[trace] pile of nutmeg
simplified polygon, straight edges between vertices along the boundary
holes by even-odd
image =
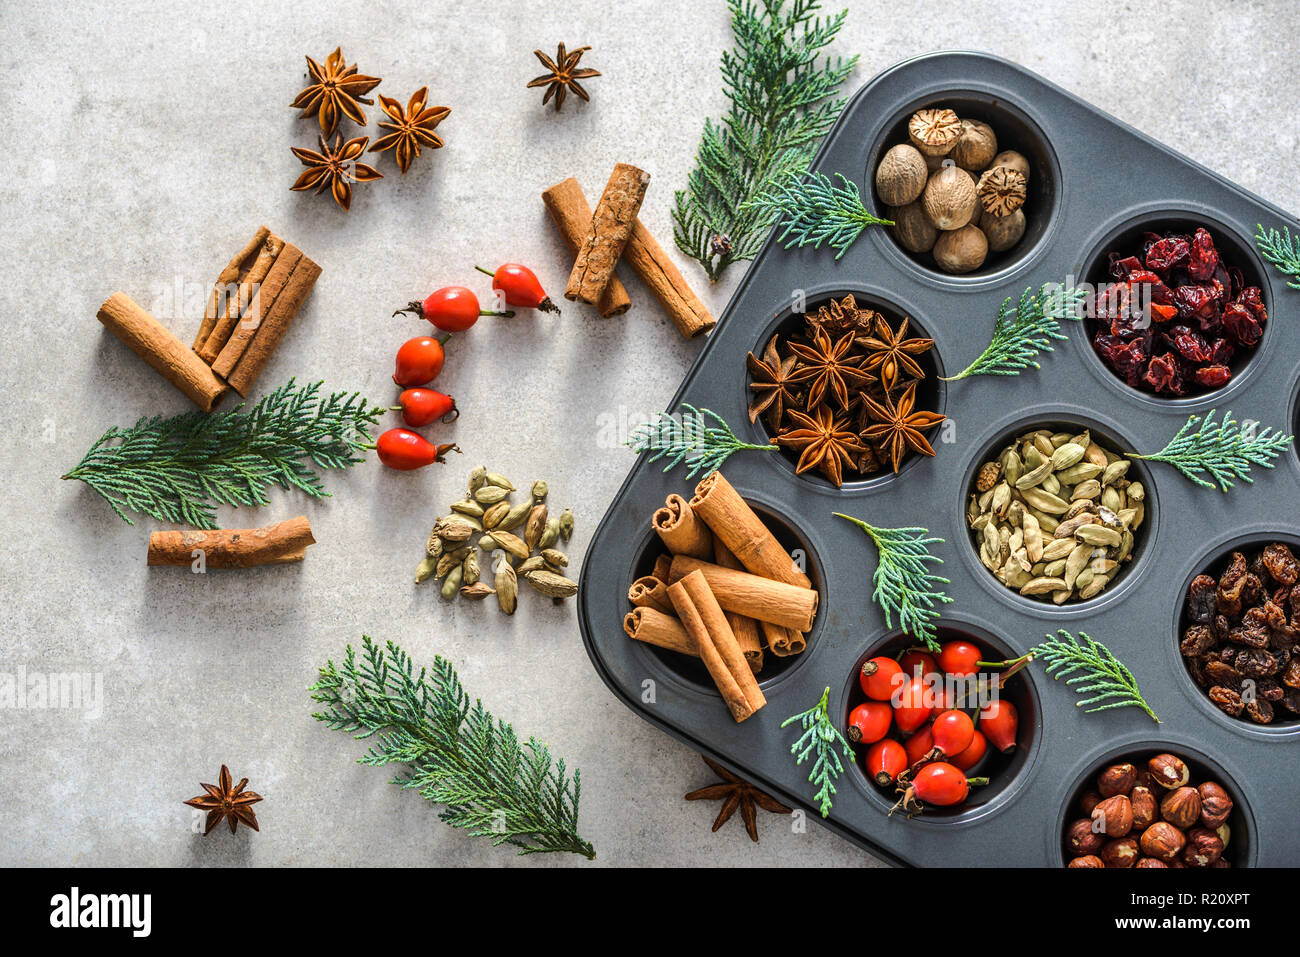
[[[1232,836],[1227,822],[1234,805],[1226,789],[1213,780],[1193,785],[1188,765],[1176,755],[1164,753],[1151,757],[1141,771],[1132,763],[1117,763],[1103,769],[1096,782],[1096,789],[1087,791],[1078,802],[1083,816],[1067,825],[1064,837],[1065,853],[1071,868],[1137,868],[1230,867],[1231,863],[1223,856]]]
[[[997,136],[991,126],[978,120],[960,119],[952,109],[930,108],[913,113],[907,125],[910,143],[895,145],[887,151],[877,167],[875,181],[878,197],[888,208],[885,217],[895,222],[892,230],[899,244],[914,254],[931,253],[939,268],[958,275],[981,268],[990,252],[1004,252],[1018,245],[1026,230],[1024,207],[1030,174],[1029,163],[1020,152],[998,150]]]

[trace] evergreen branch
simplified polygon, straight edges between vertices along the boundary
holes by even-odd
[[[721,122],[706,119],[694,169],[688,176],[686,188],[676,193],[673,213],[675,242],[684,253],[700,262],[711,280],[717,280],[731,263],[754,259],[776,217],[775,212],[749,203],[774,185],[806,170],[821,138],[831,126],[847,101],[837,94],[858,59],[822,56],[845,22],[847,10],[827,19],[815,16],[820,7],[816,0],[737,0],[728,0],[736,49],[723,52],[721,63],[722,82],[730,107]]]
[[[929,552],[929,545],[943,543],[943,539],[928,536],[928,529],[913,527],[891,529],[874,527],[857,518],[836,511],[834,515],[855,524],[869,535],[878,549],[878,564],[873,576],[874,591],[872,598],[883,610],[887,627],[892,628],[892,616],[896,611],[902,631],[921,641],[931,652],[940,650],[933,621],[939,618],[935,603],[949,603],[952,599],[935,585],[948,584],[949,580],[932,573],[927,563],[943,564],[943,560]]]
[[[1078,308],[1085,298],[1085,292],[1078,288],[1067,288],[1060,284],[1045,284],[1035,293],[1031,286],[1023,292],[1014,308],[1012,296],[1005,299],[999,311],[991,342],[981,355],[963,371],[946,379],[952,381],[978,375],[1016,376],[1026,368],[1041,368],[1036,358],[1041,351],[1052,352],[1051,340],[1064,341],[1068,338],[1061,331],[1061,321],[1080,319]]]
[[[1030,649],[1030,655],[1040,658],[1046,663],[1046,673],[1057,679],[1064,677],[1067,685],[1074,686],[1077,694],[1092,696],[1076,702],[1076,707],[1082,707],[1088,713],[1123,707],[1138,707],[1159,724],[1159,719],[1144,699],[1132,672],[1111,653],[1106,646],[1081,631],[1077,638],[1064,629],[1058,629],[1058,638],[1045,634],[1046,641]]]
[[[850,764],[854,761],[854,752],[828,713],[828,686],[817,705],[804,712],[791,716],[781,723],[781,729],[797,721],[804,732],[791,748],[791,754],[796,755],[796,765],[800,767],[809,756],[815,755],[815,760],[807,781],[818,786],[814,798],[818,801],[821,817],[826,818],[832,808],[832,797],[836,792],[834,782],[843,771],[844,767],[836,750],[837,743]]]
[[[453,666],[438,655],[431,669],[414,674],[410,657],[390,640],[384,649],[364,635],[360,662],[349,644],[340,670],[330,659],[310,689],[313,700],[327,706],[312,717],[359,739],[376,739],[359,763],[370,766],[405,765],[391,783],[414,790],[431,802],[444,806],[439,819],[474,836],[489,838],[493,845],[509,844],[521,854],[569,852],[594,860],[595,850],[577,831],[581,773],[575,768],[570,779],[563,759],[553,762],[548,747],[532,738],[521,744],[512,726],[496,718],[477,701],[472,705]]]
[[[649,452],[651,463],[667,457],[665,472],[684,462],[689,468],[687,479],[701,473],[708,474],[719,469],[726,460],[737,451],[748,450],[772,452],[777,446],[752,444],[740,440],[720,416],[708,409],[702,409],[683,403],[683,408],[690,411],[681,415],[659,413],[653,422],[643,424],[635,430],[625,444],[639,454]],[[705,420],[706,415],[718,424],[711,428]]]
[[[1253,485],[1250,469],[1255,464],[1272,470],[1273,462],[1293,441],[1293,436],[1257,427],[1258,423],[1250,423],[1244,428],[1237,428],[1229,410],[1219,424],[1211,422],[1216,410],[1210,410],[1196,431],[1189,431],[1201,418],[1193,414],[1168,444],[1159,452],[1145,455],[1133,453],[1129,457],[1172,465],[1193,483],[1204,488],[1213,488],[1215,484],[1201,476],[1206,472],[1216,481],[1220,491],[1225,492],[1234,485],[1233,476]]]
[[[160,521],[182,523],[205,529],[214,529],[216,505],[257,506],[269,504],[268,488],[298,489],[315,498],[328,496],[315,469],[344,468],[364,460],[363,450],[384,407],[370,405],[356,393],[337,392],[319,399],[320,382],[296,389],[292,381],[264,397],[246,414],[242,405],[233,411],[208,414],[192,412],[168,418],[142,418],[128,429],[111,428],[95,442],[77,466],[61,477],[83,481],[106,499],[118,516],[133,525],[126,511],[140,512]]]
[[[1271,228],[1266,232],[1261,224],[1257,224],[1256,245],[1265,259],[1287,277],[1300,277],[1300,242],[1293,238],[1288,226],[1280,232],[1275,228]],[[1300,282],[1292,280],[1286,284],[1292,288],[1300,289]]]
[[[824,242],[837,250],[836,259],[840,259],[866,226],[875,225],[893,226],[893,221],[877,218],[867,211],[861,200],[857,185],[839,173],[835,174],[838,186],[821,173],[811,172],[805,175],[793,174],[784,181],[775,184],[744,205],[763,214],[777,218],[784,216],[783,229],[778,239],[787,249],[809,245],[816,249]]]

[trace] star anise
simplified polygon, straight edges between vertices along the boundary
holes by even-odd
[[[847,423],[837,418],[831,409],[823,405],[818,407],[811,416],[791,409],[787,418],[796,426],[780,433],[775,441],[782,446],[800,450],[800,456],[796,469],[798,475],[817,467],[837,487],[842,486],[844,468],[856,468],[860,457],[867,449],[859,435],[850,429]]]
[[[427,87],[422,87],[411,96],[405,111],[396,99],[379,95],[381,107],[394,123],[379,122],[379,128],[393,131],[376,140],[368,152],[380,152],[395,148],[395,157],[401,172],[405,174],[413,160],[420,155],[422,145],[434,150],[443,147],[444,141],[434,131],[438,124],[449,115],[450,109],[444,106],[426,107]]]
[[[543,106],[555,95],[555,110],[560,111],[569,89],[585,101],[590,101],[589,93],[576,81],[602,75],[598,71],[586,68],[578,69],[577,65],[584,52],[592,48],[588,46],[582,46],[571,52],[566,52],[565,44],[560,42],[554,62],[540,50],[535,50],[534,54],[546,69],[550,72],[534,79],[527,84],[527,89],[542,86],[548,87],[543,99]]]
[[[817,313],[806,318],[810,328],[819,329],[832,336],[838,336],[850,331],[860,335],[870,333],[877,313],[869,308],[865,309],[857,307],[854,295],[849,294],[839,301],[833,301],[818,309]]]
[[[381,82],[380,78],[359,74],[356,65],[346,66],[339,46],[327,57],[324,66],[306,56],[309,72],[313,82],[299,94],[291,104],[291,108],[302,108],[304,117],[317,116],[323,136],[328,137],[334,134],[341,116],[346,116],[361,127],[366,126],[366,119],[359,104],[373,105],[373,100],[364,97]]]
[[[861,431],[862,440],[877,445],[883,455],[891,461],[893,470],[896,474],[908,449],[929,456],[935,456],[935,451],[922,433],[941,423],[946,416],[926,411],[914,411],[917,383],[912,381],[896,399],[886,394],[884,406],[864,393],[862,397],[867,412],[875,422]]]
[[[850,389],[856,392],[875,378],[859,367],[862,359],[850,355],[854,342],[854,333],[848,333],[835,342],[818,328],[810,345],[790,342],[789,347],[802,362],[791,381],[810,383],[806,406],[810,411],[824,403],[827,390],[841,409],[847,410],[851,403]]]
[[[746,364],[752,378],[749,387],[755,394],[747,409],[751,423],[766,412],[766,420],[774,429],[779,428],[786,408],[798,405],[798,391],[792,378],[797,361],[794,355],[781,357],[777,348],[778,336],[773,336],[764,350],[762,359],[756,358],[752,352],[747,355]]]
[[[256,831],[260,830],[251,805],[264,800],[261,796],[250,790],[245,790],[249,780],[245,777],[232,787],[232,777],[226,765],[221,766],[218,786],[201,782],[206,793],[182,802],[187,805],[207,812],[205,835],[209,833],[225,819],[228,823],[232,834],[237,831],[237,826],[240,822]]]
[[[910,319],[905,317],[896,333],[883,316],[876,315],[874,334],[859,338],[856,343],[871,352],[862,365],[864,370],[875,372],[886,392],[892,392],[904,376],[916,379],[925,378],[924,369],[911,357],[928,351],[934,346],[934,340],[918,338],[905,339]]]
[[[752,841],[758,842],[756,806],[775,814],[791,814],[792,810],[706,757],[701,756],[706,765],[721,779],[718,783],[687,793],[684,797],[686,801],[705,800],[722,800],[722,805],[712,827],[712,832],[716,832],[739,808],[747,831]]]
[[[381,174],[372,167],[355,161],[363,153],[368,142],[368,137],[358,137],[341,144],[341,136],[336,139],[332,147],[327,144],[325,138],[320,136],[320,152],[294,147],[292,151],[308,169],[303,172],[291,189],[297,191],[313,189],[319,194],[328,185],[336,202],[346,210],[350,208],[351,194],[351,182],[367,182],[383,178]]]

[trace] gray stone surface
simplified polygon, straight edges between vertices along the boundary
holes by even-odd
[[[783,819],[763,818],[761,845],[750,844],[737,821],[711,835],[712,808],[680,799],[710,776],[694,754],[637,719],[605,690],[582,650],[573,611],[526,597],[509,621],[483,605],[442,606],[434,590],[409,581],[433,516],[459,492],[469,467],[483,461],[523,482],[546,477],[556,504],[576,507],[576,559],[632,462],[611,437],[625,418],[663,407],[701,346],[681,339],[632,276],[633,312],[613,322],[567,306],[563,318],[486,319],[454,346],[438,386],[456,394],[465,412],[448,434],[469,453],[448,467],[398,475],[371,463],[326,479],[334,497],[317,503],[281,493],[266,510],[222,510],[227,525],[254,525],[307,512],[319,541],[302,565],[200,577],[143,565],[149,519],[129,527],[87,489],[57,479],[107,426],[187,409],[187,401],[97,326],[96,306],[118,288],[152,308],[188,342],[215,272],[261,221],[301,246],[325,268],[313,297],[261,382],[266,389],[294,375],[388,400],[393,350],[422,327],[388,317],[393,308],[442,284],[489,285],[470,268],[512,259],[532,264],[557,299],[569,262],[537,199],[542,187],[574,174],[594,199],[615,161],[635,161],[654,175],[642,219],[671,247],[671,192],[685,182],[704,117],[722,111],[716,59],[731,37],[722,2],[513,2],[162,5],[149,2],[6,4],[0,14],[0,102],[10,127],[6,177],[0,182],[3,344],[0,354],[6,440],[0,569],[0,672],[84,672],[103,675],[103,710],[0,710],[0,864],[188,865],[515,864],[522,860],[445,828],[423,801],[388,784],[386,773],[354,763],[363,746],[314,723],[306,690],[318,665],[364,633],[397,640],[419,658],[450,656],[473,694],[583,770],[582,830],[606,865],[873,865],[873,858],[816,826],[793,834]],[[1291,3],[1078,3],[1057,1],[939,4],[855,3],[836,49],[862,55],[852,88],[895,61],[929,50],[973,47],[1013,58],[1285,208],[1297,208],[1296,128],[1285,99],[1300,78]],[[422,83],[454,111],[440,129],[449,144],[400,177],[390,157],[377,160],[385,180],[358,188],[351,213],[288,189],[300,170],[288,147],[314,143],[313,125],[287,108],[303,81],[303,52],[321,58],[336,45],[401,100]],[[263,794],[261,834],[196,836],[182,801],[225,762]],[[538,72],[531,49],[589,43],[593,101],[555,115],[522,85]],[[720,314],[743,266],[714,288],[680,255],[681,267]],[[191,301],[171,304],[161,291],[179,283]],[[529,867],[575,863],[538,856]]]

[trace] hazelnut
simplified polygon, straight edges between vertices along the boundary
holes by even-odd
[[[1030,167],[1026,158],[1021,154],[1015,151],[1008,150],[997,154],[988,168],[1005,167],[1019,172],[1028,183],[1030,176]]]
[[[1148,857],[1144,857],[1139,859],[1135,865],[1135,868],[1168,868],[1169,865],[1162,861],[1155,858]]]
[[[1087,815],[1091,815],[1093,810],[1100,802],[1102,798],[1096,791],[1089,791],[1084,794],[1080,800],[1080,804],[1082,812]]]
[[[913,145],[899,144],[887,151],[878,166],[875,178],[876,188],[881,200],[889,206],[904,206],[916,200],[925,188],[929,174],[924,157]]]
[[[1138,841],[1132,838],[1124,838],[1110,841],[1103,846],[1099,855],[1106,867],[1111,868],[1132,868],[1140,855]]]
[[[961,132],[948,154],[959,166],[969,171],[976,172],[986,169],[992,162],[997,153],[997,139],[992,127],[982,121],[966,119],[961,121]]]
[[[1224,788],[1215,782],[1204,782],[1197,788],[1201,801],[1201,825],[1210,829],[1216,828],[1227,820],[1233,809],[1233,801]]]
[[[1104,799],[1096,806],[1091,814],[1092,821],[1100,821],[1100,829],[1108,836],[1117,838],[1125,836],[1132,829],[1133,821],[1132,809],[1129,797],[1122,795],[1117,795]]]
[[[1020,172],[1005,167],[993,167],[984,172],[980,177],[977,185],[979,199],[986,211],[996,216],[1009,216],[1021,207],[1027,197],[1027,180]]]
[[[1093,830],[1093,822],[1088,819],[1081,819],[1072,823],[1067,830],[1066,837],[1067,845],[1074,856],[1095,854],[1104,844],[1104,837]]]
[[[902,247],[912,253],[927,253],[933,248],[939,232],[926,216],[920,202],[912,202],[902,206],[888,208],[887,217],[895,223],[892,229],[894,236]]]
[[[1068,863],[1067,867],[1072,868],[1104,868],[1105,864],[1100,858],[1094,855],[1088,855],[1075,858]]]
[[[979,224],[987,238],[990,250],[994,252],[1002,252],[1010,249],[1019,243],[1026,230],[1026,220],[1023,210],[1017,210],[1009,216],[996,216],[983,212],[982,205],[977,204]]]
[[[1160,808],[1162,818],[1177,828],[1185,830],[1195,825],[1199,819],[1201,810],[1201,800],[1195,788],[1185,786],[1166,793],[1161,801]]]
[[[1183,851],[1182,859],[1188,866],[1197,867],[1207,867],[1219,860],[1224,849],[1224,845],[1216,833],[1210,830],[1197,827],[1188,832],[1186,845]]]
[[[1149,788],[1142,786],[1136,786],[1129,796],[1132,809],[1134,827],[1141,829],[1148,827],[1158,819],[1158,809],[1155,797]]]
[[[1163,753],[1152,757],[1148,762],[1148,769],[1156,783],[1167,789],[1174,789],[1187,785],[1189,778],[1189,771],[1185,763],[1179,758],[1173,754]]]
[[[1186,840],[1182,832],[1164,820],[1153,824],[1142,833],[1140,840],[1142,854],[1165,861],[1173,860],[1183,850]]]
[[[961,123],[955,112],[949,109],[924,109],[913,114],[908,123],[908,134],[913,144],[924,154],[930,156],[946,156],[955,144],[962,131]]]
[[[977,201],[977,189],[968,173],[956,166],[944,166],[931,176],[922,194],[923,207],[931,222],[940,230],[954,230],[968,224]]]
[[[1107,768],[1098,776],[1098,790],[1103,797],[1109,797],[1121,794],[1128,795],[1133,789],[1136,783],[1136,769],[1134,765],[1126,763],[1112,765]]]
[[[987,260],[988,244],[983,233],[978,227],[968,225],[955,230],[941,232],[934,246],[932,252],[937,263],[944,271],[955,274],[967,273],[979,268]]]

